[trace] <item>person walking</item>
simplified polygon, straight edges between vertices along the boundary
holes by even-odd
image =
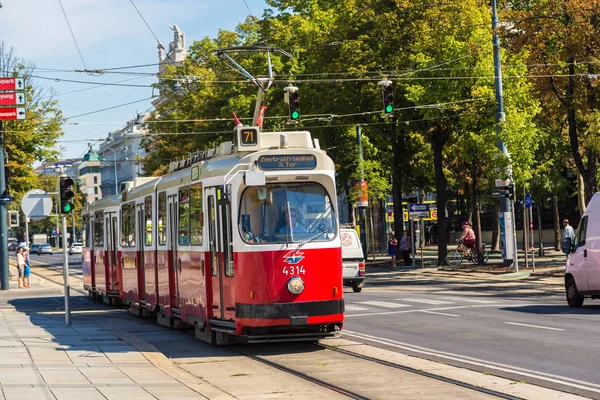
[[[569,223],[568,219],[564,219],[563,221],[564,231],[563,229],[562,249],[564,253],[568,255],[571,251],[571,249],[574,243],[575,238],[575,234],[572,226],[569,225]]]
[[[30,261],[30,251],[28,247],[25,247],[23,253],[25,264],[24,269],[23,280],[23,284],[25,288],[29,288],[30,286],[30,270],[31,266]]]
[[[19,248],[18,248],[16,257],[17,261],[18,275],[18,286],[19,288],[23,288],[24,271],[25,267],[25,259],[23,253],[24,249],[21,247]]]
[[[388,246],[388,255],[391,256],[391,264],[392,268],[396,268],[396,260],[397,254],[398,242],[393,232],[391,232],[387,235],[389,235]]]
[[[404,262],[404,266],[410,266],[412,265],[411,254],[411,244],[410,240],[409,231],[408,230],[404,230],[403,235],[400,242],[400,249],[402,252]]]

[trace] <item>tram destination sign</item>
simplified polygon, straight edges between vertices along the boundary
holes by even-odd
[[[258,160],[258,167],[263,170],[286,170],[290,169],[309,170],[315,169],[317,165],[316,155],[271,155],[269,156],[260,156]]]

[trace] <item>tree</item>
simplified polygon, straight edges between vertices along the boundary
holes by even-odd
[[[527,63],[531,65],[528,72],[532,76],[544,106],[544,116],[549,119],[554,119],[556,114],[563,116],[567,125],[568,141],[575,166],[583,178],[586,204],[598,189],[597,179],[600,150],[597,139],[599,126],[595,122],[600,103],[597,80],[598,67],[596,61],[600,55],[600,48],[597,39],[600,28],[600,9],[598,0],[549,0],[533,3],[526,1],[511,1],[506,4],[508,19],[513,22],[506,35],[514,49],[524,49],[528,51]]]
[[[10,206],[11,209],[17,209],[23,195],[28,191],[34,188],[36,177],[33,171],[34,162],[55,158],[59,154],[55,148],[58,138],[62,135],[61,124],[62,115],[57,105],[57,101],[53,99],[53,91],[38,88],[30,76],[33,72],[35,66],[26,64],[24,60],[18,57],[14,48],[8,46],[0,40],[0,76],[24,76],[25,80],[26,111],[28,119],[19,121],[5,121],[3,125],[5,147],[8,157],[6,168],[7,188],[15,200]]]

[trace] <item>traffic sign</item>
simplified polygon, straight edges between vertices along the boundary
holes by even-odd
[[[419,218],[429,218],[430,216],[429,209],[429,205],[427,204],[410,204],[409,207],[409,217],[418,219]]]
[[[7,91],[24,90],[25,87],[23,78],[14,78],[0,77],[0,91]]]
[[[492,198],[495,198],[504,197],[509,194],[509,190],[507,189],[494,189],[496,190],[492,190]]]
[[[52,210],[53,203],[49,194],[42,190],[36,189],[26,193],[21,202],[21,208],[26,217],[30,218],[32,220],[42,220],[49,216]]]
[[[21,92],[0,92],[0,105],[4,106],[5,105],[23,105],[25,101],[25,95]]]
[[[0,108],[0,120],[24,120],[26,116],[26,113],[25,108]]]
[[[526,194],[524,202],[525,202],[525,204],[526,208],[530,208],[532,205],[532,196],[530,194]]]
[[[0,203],[9,203],[13,201],[14,199],[13,197],[9,195],[4,195],[6,196],[0,196]]]

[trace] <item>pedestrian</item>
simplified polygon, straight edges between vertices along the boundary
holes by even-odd
[[[563,220],[564,231],[563,229],[562,249],[564,253],[568,256],[571,251],[575,238],[575,234],[572,226],[569,225],[568,219]]]
[[[17,258],[18,277],[18,286],[19,288],[23,288],[24,271],[25,265],[25,259],[23,253],[24,249],[21,247],[17,249],[17,253],[16,260]]]
[[[30,252],[28,247],[25,247],[23,253],[24,260],[25,262],[24,271],[23,284],[25,288],[29,288],[30,284],[30,271],[31,267],[30,260]]]
[[[391,256],[391,264],[392,268],[396,268],[396,258],[397,254],[398,242],[393,232],[391,232],[387,235],[389,235],[388,244],[388,255]]]
[[[400,242],[400,249],[402,252],[405,267],[406,266],[411,266],[412,264],[411,253],[411,244],[410,240],[409,231],[408,230],[404,230],[403,235]]]

